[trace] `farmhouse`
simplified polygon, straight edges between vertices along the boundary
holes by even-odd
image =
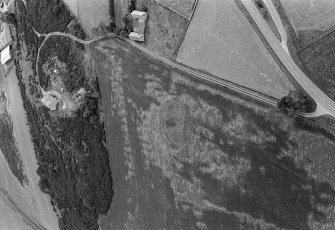
[[[147,18],[147,12],[138,11],[134,10],[135,11],[132,11],[131,15],[133,19],[139,19],[146,20]]]
[[[144,34],[140,34],[135,32],[131,32],[129,35],[129,37],[131,40],[138,41],[144,41]]]
[[[42,103],[48,108],[53,111],[56,110],[58,102],[59,102],[58,98],[51,94],[46,94],[46,96],[45,94],[41,100]]]
[[[133,20],[133,27],[134,33],[133,31],[130,35],[129,33],[129,37],[131,40],[140,41],[144,41],[144,36],[145,24],[147,17],[147,12],[135,11],[137,10],[133,11],[132,11],[131,15]]]

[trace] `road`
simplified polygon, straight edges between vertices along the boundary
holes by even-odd
[[[282,40],[281,43],[282,46],[288,54],[290,54],[288,49],[287,42],[287,33],[283,24],[280,18],[280,16],[276,9],[276,8],[273,3],[272,0],[264,0],[264,2],[277,28],[280,34]]]
[[[289,54],[285,50],[281,45],[281,44],[275,36],[253,3],[253,1],[247,0],[240,0],[249,13],[258,27],[265,38],[271,47],[285,67],[291,74],[294,78],[307,93],[316,101],[317,105],[317,110],[309,116],[318,116],[327,114],[335,118],[335,102],[331,99],[314,84],[302,71],[295,63]],[[279,20],[281,19],[275,18],[274,20]],[[278,21],[274,21],[278,25]]]
[[[35,65],[37,75],[38,75],[38,71],[39,55],[40,51],[49,37],[52,36],[65,36],[85,45],[91,44],[100,40],[112,37],[122,40],[129,43],[146,54],[158,60],[171,67],[175,68],[179,70],[187,73],[197,78],[208,81],[212,83],[220,85],[226,87],[235,91],[251,97],[255,99],[266,103],[272,106],[277,106],[277,100],[268,96],[228,81],[215,76],[211,75],[195,70],[162,57],[147,49],[143,47],[137,43],[126,38],[120,37],[113,33],[104,36],[98,37],[88,41],[79,39],[76,37],[70,34],[59,32],[52,32],[48,34],[41,34],[34,30],[36,34],[40,37],[41,36],[46,36],[42,43],[38,51],[37,57],[36,66]],[[39,76],[36,77],[39,79]]]

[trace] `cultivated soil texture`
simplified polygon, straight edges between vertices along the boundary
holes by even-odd
[[[335,221],[334,197],[335,173],[333,165],[335,161],[333,150],[335,146],[334,137],[315,124],[311,126],[303,120],[295,121],[286,117],[271,107],[257,103],[247,98],[243,98],[227,89],[202,82],[187,74],[166,66],[126,43],[116,38],[97,43],[94,55],[100,82],[104,111],[107,144],[109,151],[115,189],[115,197],[109,213],[100,220],[102,229],[202,229],[329,229],[333,229]]]
[[[294,87],[292,85],[268,51],[250,23],[233,0],[225,1],[214,0],[209,2],[199,1],[186,35],[178,54],[177,61],[197,69],[202,70],[219,77],[273,97],[279,98],[287,94]]]

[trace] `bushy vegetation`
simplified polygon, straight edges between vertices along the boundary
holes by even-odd
[[[306,94],[304,92],[298,91],[293,91],[288,94],[288,95],[283,97],[279,102],[278,100],[278,108],[283,112],[289,116],[294,116],[298,114],[296,113],[302,112],[309,113],[315,111],[316,107],[316,105],[315,101]]]
[[[19,150],[18,150],[13,132],[13,124],[10,115],[5,108],[0,115],[0,148],[8,164],[10,169],[15,177],[17,178],[19,182],[23,185],[29,182],[25,174],[20,156]],[[0,100],[1,106],[5,106],[7,102],[6,97],[2,91],[0,95]]]
[[[99,118],[100,111],[99,107],[100,98],[93,95],[99,95],[96,81],[92,80],[87,85],[93,94],[88,94],[86,99],[74,117],[61,118],[54,115],[45,106],[37,107],[27,97],[26,86],[23,80],[21,65],[24,58],[15,61],[20,89],[28,119],[31,134],[39,166],[37,172],[41,176],[40,185],[43,192],[50,194],[53,205],[61,212],[60,228],[70,230],[98,229],[97,219],[99,215],[107,212],[111,203],[113,194],[111,173],[105,141],[104,125]],[[27,0],[27,11],[21,1],[17,1],[17,11],[19,25],[18,36],[23,36],[30,50],[30,54],[33,60],[36,60],[36,50],[40,42],[28,27],[24,22],[28,22],[41,32],[45,33],[53,31],[64,31],[72,19],[61,1],[57,0]],[[78,55],[81,51],[81,47],[68,39],[52,36],[41,53],[41,65],[48,57],[56,56],[67,65],[69,72],[65,87],[70,91],[83,86],[86,79],[84,68],[79,61]],[[42,87],[47,87],[49,82],[42,73],[39,78]]]
[[[66,63],[66,71],[61,78],[64,83],[67,92],[72,93],[73,91],[83,87],[87,88],[85,73],[84,69],[81,63],[83,62],[83,56],[80,44],[74,42],[69,38],[58,36],[53,36],[48,39],[43,47],[40,51],[39,68],[38,67],[39,79],[42,88],[48,88],[49,82],[50,80],[48,75],[44,74],[42,66],[51,57],[57,56],[62,63]]]

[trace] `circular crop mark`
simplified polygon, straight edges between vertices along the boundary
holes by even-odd
[[[191,123],[189,113],[189,107],[186,103],[181,101],[177,99],[170,99],[172,100],[165,101],[162,105],[159,116],[160,116],[160,131],[162,138],[166,145],[174,150],[178,151],[182,149],[187,146],[190,142],[192,129],[191,128]]]

